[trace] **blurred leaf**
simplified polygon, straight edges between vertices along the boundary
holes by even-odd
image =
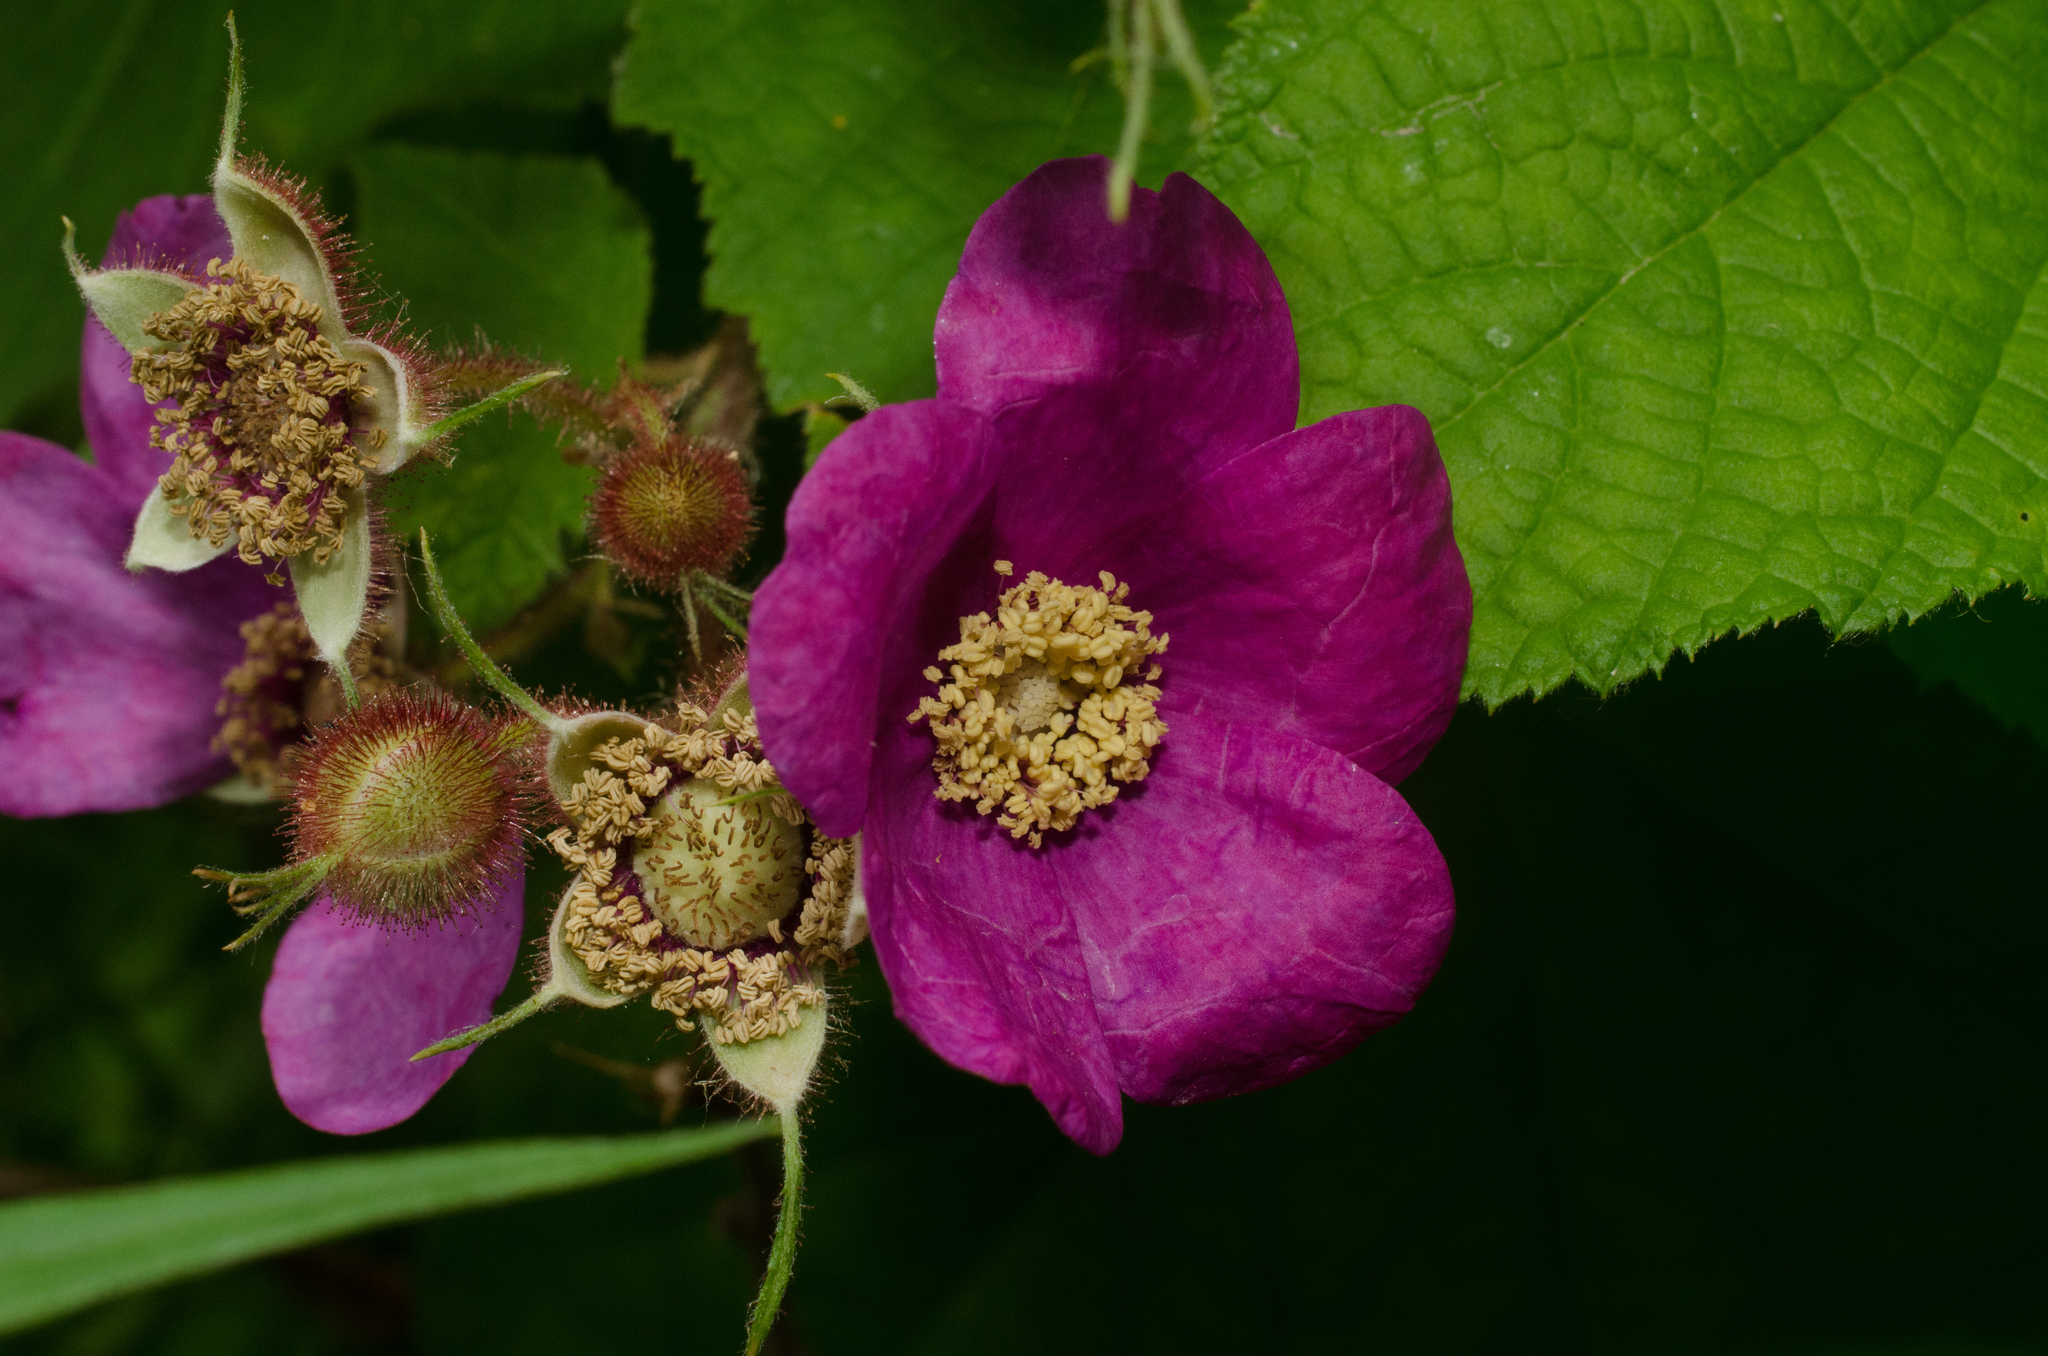
[[[1886,633],[1886,642],[1926,685],[1951,682],[2009,728],[2026,730],[2048,747],[2048,608],[2016,588],[1985,595],[1973,606],[1952,615],[1929,617]]]
[[[776,408],[839,394],[827,371],[854,370],[885,402],[928,395],[934,387],[931,324],[972,222],[1003,192],[1047,159],[1114,149],[1123,107],[1101,61],[1073,74],[1069,63],[1104,41],[1104,9],[1098,0],[1062,0],[1030,6],[959,5],[942,0],[800,3],[793,0],[649,0],[635,11],[633,39],[622,60],[613,106],[616,119],[673,134],[676,154],[696,167],[711,231],[706,303],[748,316]],[[1144,179],[1154,184],[1185,152],[1192,105],[1176,78],[1162,71]],[[1242,6],[1210,0],[1187,7],[1206,51],[1220,46],[1222,17]]]
[[[635,207],[594,160],[500,155],[392,145],[368,149],[352,161],[358,190],[357,222],[385,286],[406,301],[410,320],[438,343],[468,343],[478,326],[495,343],[573,366],[583,380],[610,380],[619,359],[638,360],[653,286],[649,231]],[[430,529],[455,603],[473,629],[487,630],[503,623],[566,566],[563,539],[579,535],[592,473],[561,461],[554,436],[520,417],[485,420],[460,432],[453,466],[423,463],[409,468],[389,489],[390,524],[402,538]]]
[[[0,315],[0,423],[9,423],[23,401],[74,380],[83,312],[58,255],[59,215],[70,215],[95,257],[118,212],[153,194],[204,192],[219,129],[226,72],[225,5],[218,0],[128,1],[117,5],[71,2],[9,6],[0,51],[0,83],[17,113],[0,126]],[[400,111],[454,104],[510,89],[522,98],[570,101],[601,91],[610,54],[623,38],[624,0],[347,0],[320,6],[258,0],[234,6],[247,51],[250,89],[244,146],[317,181],[378,122]]]
[[[567,362],[585,380],[610,381],[620,359],[638,360],[652,291],[651,233],[631,200],[612,183],[594,159],[545,156],[518,157],[401,145],[383,145],[363,151],[351,162],[358,192],[354,221],[385,287],[406,302],[408,320],[436,344],[469,344],[479,328],[495,343],[553,362]]]
[[[623,1138],[540,1139],[481,1143],[273,1166],[202,1178],[161,1182],[0,1205],[0,1331],[14,1331],[116,1295],[374,1227],[601,1183],[723,1153],[775,1130],[773,1121],[742,1122]]]
[[[2048,508],[2048,88],[2030,75],[2048,61],[2048,6],[2034,0],[1870,6],[1842,0],[1773,0],[1702,10],[1681,0],[1643,4],[1273,0],[1250,13],[1217,81],[1221,123],[1202,153],[1206,175],[1267,248],[1288,294],[1302,348],[1306,418],[1393,401],[1418,406],[1434,421],[1456,493],[1457,524],[1477,603],[1467,690],[1491,704],[1577,678],[1604,692],[1726,633],[1813,610],[1833,631],[1861,631],[2020,579],[2044,589],[2043,514]]]

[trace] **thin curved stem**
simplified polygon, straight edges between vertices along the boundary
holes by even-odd
[[[803,1159],[800,1138],[800,1119],[794,1107],[780,1114],[784,1153],[784,1184],[778,1221],[762,1283],[751,1314],[745,1356],[757,1356],[779,1313],[793,1268],[802,1203]]]
[[[559,732],[567,724],[515,683],[473,638],[453,606],[433,555],[426,530],[422,527],[420,537],[422,561],[427,580],[430,605],[445,632],[461,651],[478,677],[520,711],[551,732]]]

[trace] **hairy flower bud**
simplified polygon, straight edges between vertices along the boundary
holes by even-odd
[[[591,536],[598,547],[627,577],[655,589],[678,591],[693,572],[722,574],[732,563],[752,531],[752,508],[744,473],[734,453],[707,442],[673,433],[641,442],[608,461],[591,502]]]
[[[302,861],[327,861],[325,884],[331,899],[370,920],[411,926],[466,911],[482,902],[496,881],[521,861],[524,794],[516,752],[527,727],[494,720],[444,695],[399,690],[379,697],[323,729],[302,755],[293,786],[295,855]]]

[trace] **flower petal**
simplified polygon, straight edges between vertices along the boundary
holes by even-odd
[[[167,496],[160,486],[148,494],[136,516],[125,558],[126,569],[138,572],[149,568],[175,573],[192,570],[222,556],[232,549],[232,543],[215,546],[191,532],[188,518],[174,513]]]
[[[127,350],[89,313],[81,356],[81,404],[86,432],[97,465],[133,491],[133,501],[139,504],[171,459],[149,443],[153,409],[130,377],[131,361]],[[127,265],[184,272],[200,278],[210,260],[230,257],[233,246],[209,196],[202,195],[163,195],[143,200],[118,219],[101,263],[106,269]]]
[[[829,836],[847,837],[860,830],[865,812],[876,725],[900,721],[913,707],[878,709],[886,649],[894,646],[893,669],[915,653],[902,649],[924,600],[925,578],[967,530],[988,496],[986,422],[970,411],[933,400],[883,408],[859,421],[833,442],[798,488],[787,515],[787,554],[757,592],[750,617],[751,688],[765,749],[785,784]],[[927,660],[910,659],[912,679]]]
[[[1066,1134],[1094,1153],[1107,1153],[1121,1139],[1122,1113],[1115,1072],[1096,1014],[1080,937],[1066,902],[1041,859],[970,808],[936,801],[928,737],[921,728],[890,721],[881,734],[862,852],[862,879],[876,955],[891,989],[896,1014],[934,1051],[953,1065],[998,1082],[1027,1084]]]
[[[481,913],[415,932],[390,931],[341,912],[323,896],[290,925],[276,955],[262,1005],[262,1025],[275,1083],[287,1108],[304,1123],[333,1134],[363,1134],[401,1122],[417,1112],[471,1055],[469,1047],[413,1063],[410,1056],[452,1032],[486,1021],[517,960],[523,916],[524,869],[511,873],[496,889],[494,902]]]
[[[244,655],[238,626],[283,596],[251,568],[226,560],[185,576],[131,575],[120,567],[130,512],[106,474],[62,449],[18,434],[0,433],[0,767],[0,812],[24,818],[158,805],[210,785],[228,774],[230,765],[211,751],[221,680]]]
[[[1170,725],[1181,710],[1198,710],[1210,718],[1287,731],[1343,754],[1390,783],[1407,776],[1446,729],[1456,707],[1470,629],[1472,591],[1453,535],[1449,485],[1427,421],[1413,408],[1396,406],[1346,413],[1274,440],[1214,471],[1127,541],[1104,543],[1099,564],[1132,583],[1132,605],[1149,609],[1172,642],[1163,659],[1162,709]]]
[[[1290,315],[1279,284],[1261,249],[1226,206],[1181,173],[1170,175],[1159,193],[1134,189],[1129,219],[1120,225],[1107,220],[1103,194],[1108,162],[1099,156],[1048,163],[1007,192],[976,222],[939,312],[935,334],[940,397],[996,415],[1076,386],[1116,385],[1124,396],[1114,413],[1133,455],[1193,456],[1197,475],[1211,455],[1227,456],[1285,432],[1296,424],[1300,375]],[[1056,465],[1068,451],[1062,443],[1032,449]]]
[[[1099,1017],[1124,1092],[1141,1101],[1178,1104],[1273,1086],[1327,1063],[1408,1011],[1439,965],[1451,934],[1454,894],[1435,841],[1396,791],[1364,769],[1318,745],[1252,726],[1184,714],[1174,720],[1151,777],[1068,834],[1049,837],[1041,861],[1002,866],[1001,875],[1037,869],[1065,900],[1078,931]],[[995,876],[999,864],[985,853],[983,870]]]

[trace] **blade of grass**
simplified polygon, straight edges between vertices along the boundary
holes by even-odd
[[[519,1139],[324,1159],[0,1204],[0,1333],[16,1331],[120,1295],[376,1227],[581,1188],[713,1156],[782,1130],[776,1118],[634,1136]]]

